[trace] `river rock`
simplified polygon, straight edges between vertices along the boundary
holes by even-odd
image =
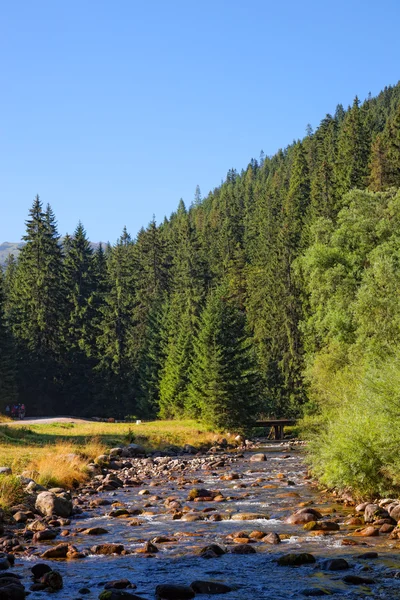
[[[368,526],[359,532],[359,535],[366,537],[377,536],[379,535],[379,529],[373,526]]]
[[[107,532],[109,531],[101,527],[92,527],[94,528],[89,528],[84,530],[82,533],[85,535],[101,535],[109,533]]]
[[[384,509],[375,504],[370,503],[365,507],[364,512],[364,519],[365,523],[372,523],[376,520],[380,518],[384,518],[389,517],[389,513]]]
[[[91,554],[104,555],[121,554],[125,547],[121,544],[113,543],[106,543],[104,544],[96,545],[91,547],[90,550],[93,553]]]
[[[39,519],[37,519],[27,525],[27,529],[30,531],[34,532],[43,531],[47,529],[47,524],[43,521]]]
[[[33,537],[33,542],[46,541],[55,539],[59,532],[57,530],[51,529],[45,529],[35,533]]]
[[[332,571],[344,570],[349,568],[349,564],[348,563],[345,559],[341,558],[333,558],[335,559],[331,559],[324,561],[323,560],[322,567],[325,569]]]
[[[250,459],[251,462],[263,462],[267,460],[267,458],[265,454],[263,453],[256,453],[251,456]]]
[[[146,600],[142,597],[131,593],[124,590],[103,590],[99,596],[99,600]]]
[[[201,498],[208,497],[206,498],[213,497],[213,493],[210,491],[203,488],[192,488],[189,492],[187,499],[188,500],[194,500],[198,498]]]
[[[109,454],[110,457],[112,458],[121,456],[123,451],[123,447],[117,447],[110,449]]]
[[[221,556],[227,552],[220,546],[216,544],[209,544],[201,549],[199,552],[200,556],[204,558],[213,558]]]
[[[263,537],[261,541],[264,543],[272,544],[275,545],[281,543],[281,539],[279,535],[277,533],[273,532],[270,533]]]
[[[232,515],[231,516],[231,520],[236,521],[243,521],[256,520],[263,519],[268,520],[269,516],[264,514],[258,513],[236,513]]]
[[[195,597],[195,593],[191,587],[187,586],[168,584],[163,584],[156,587],[155,595],[157,600],[190,600]]]
[[[50,588],[51,591],[56,591],[62,589],[63,585],[63,580],[61,574],[57,571],[51,570],[43,575],[41,579],[40,578],[40,583],[44,584],[46,588]]]
[[[0,475],[11,475],[12,473],[12,469],[10,467],[4,466],[2,467],[0,467]]]
[[[25,523],[28,519],[29,518],[27,513],[22,511],[17,511],[13,516],[14,520],[18,523]]]
[[[46,559],[53,559],[66,558],[69,550],[69,544],[65,543],[62,543],[48,549],[44,552],[41,554],[41,558]]]
[[[106,590],[111,589],[121,590],[122,589],[135,589],[137,586],[129,581],[128,579],[118,579],[120,580],[115,580],[108,582],[104,586]]]
[[[368,551],[360,555],[356,556],[356,559],[365,560],[373,559],[378,558],[378,553],[374,551]]]
[[[192,582],[190,586],[195,593],[202,594],[210,594],[208,595],[217,594],[221,594],[231,592],[232,588],[226,584],[210,581],[195,580],[197,581]]]
[[[58,496],[51,492],[46,491],[38,494],[35,504],[35,508],[42,514],[46,516],[50,516],[55,515],[63,517],[69,517],[72,513],[73,507],[71,499],[64,497]]]
[[[8,556],[1,553],[0,558],[0,571],[6,570],[10,568],[12,566]]]
[[[395,520],[397,523],[400,519],[400,504],[396,504],[398,505],[393,506],[389,512],[391,518]]]
[[[238,543],[238,544],[234,546],[230,549],[230,553],[235,554],[252,554],[256,553],[256,552],[255,548],[247,543]],[[249,541],[248,539],[247,542]]]
[[[140,456],[140,455],[144,456],[146,455],[146,451],[144,447],[140,445],[132,443],[127,446],[127,447],[123,448],[121,455],[124,457],[131,457]]]
[[[331,521],[309,521],[311,522],[304,524],[304,529],[308,531],[338,531],[340,530],[340,526],[336,523]]]
[[[302,525],[306,524],[310,522],[314,522],[323,516],[317,511],[311,508],[305,508],[307,509],[302,509],[293,514],[286,519],[286,523],[297,525]]]
[[[348,584],[358,585],[367,584],[375,584],[376,582],[374,579],[360,576],[356,575],[346,575],[343,579],[344,582]]]
[[[306,553],[291,553],[280,557],[277,561],[278,566],[300,566],[306,564],[312,564],[316,562],[315,558],[312,554]]]
[[[0,580],[0,600],[24,600],[26,596],[25,588],[20,582],[13,578],[11,579],[7,578],[7,579]]]
[[[50,566],[44,563],[38,563],[31,568],[31,571],[35,580],[40,580],[43,575],[51,571],[52,570]]]
[[[387,534],[391,533],[394,530],[395,526],[391,524],[386,523],[382,525],[381,525],[379,529],[379,533],[382,534]]]

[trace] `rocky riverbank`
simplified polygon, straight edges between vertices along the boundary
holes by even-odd
[[[20,600],[30,591],[33,598],[46,598],[49,592],[56,592],[59,598],[100,598],[104,600],[158,598],[168,600],[200,597],[205,598],[221,594],[232,600],[310,597],[328,594],[361,598],[368,594],[381,598],[391,598],[394,591],[400,593],[399,525],[400,503],[395,498],[354,506],[335,501],[328,493],[320,493],[308,476],[302,460],[301,444],[230,448],[225,443],[200,456],[193,447],[148,455],[136,444],[113,449],[89,465],[92,479],[80,489],[72,491],[55,488],[47,490],[28,478],[22,479],[28,494],[23,504],[11,508],[11,516],[2,518],[0,573],[0,599]]]

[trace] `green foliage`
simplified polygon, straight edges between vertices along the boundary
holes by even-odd
[[[315,428],[311,446],[310,461],[313,471],[325,485],[341,488],[350,488],[360,496],[368,496],[372,498],[377,495],[398,494],[400,490],[400,479],[399,474],[400,462],[398,452],[400,441],[400,360],[398,355],[390,359],[366,367],[354,366],[336,375],[331,393],[334,397],[325,413],[324,422]]]

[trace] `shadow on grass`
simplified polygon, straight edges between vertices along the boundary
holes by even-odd
[[[62,432],[48,433],[39,433],[34,431],[28,427],[9,427],[3,424],[0,428],[0,445],[5,445],[9,446],[22,447],[27,445],[40,447],[62,443],[72,443],[83,447],[90,439],[97,438],[107,445],[114,445],[124,443],[130,443],[131,438],[127,432],[119,434],[96,434],[92,436],[86,434],[76,435],[63,435]],[[62,427],[65,429],[72,429],[69,427]]]

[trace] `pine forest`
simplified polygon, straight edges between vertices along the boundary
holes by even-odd
[[[306,136],[273,155],[253,159],[242,171],[230,170],[224,182],[203,198],[198,187],[190,207],[180,201],[175,212],[158,225],[154,219],[133,238],[126,227],[115,245],[101,245],[94,251],[81,222],[72,235],[61,239],[52,207],[36,196],[27,216],[24,244],[17,257],[10,255],[0,277],[0,411],[11,402],[24,401],[32,414],[130,417],[139,419],[192,417],[218,429],[240,428],[259,417],[302,417],[310,435],[317,428],[320,435],[314,441],[314,468],[329,482],[353,477],[352,485],[357,489],[357,468],[347,473],[342,450],[348,442],[350,425],[354,444],[364,435],[373,454],[370,471],[382,473],[380,464],[386,464],[382,484],[395,480],[399,465],[389,458],[388,440],[383,450],[379,432],[385,430],[398,446],[400,374],[400,83],[361,103],[357,97],[349,108],[338,105],[334,114],[327,114],[315,131],[308,127]]]

